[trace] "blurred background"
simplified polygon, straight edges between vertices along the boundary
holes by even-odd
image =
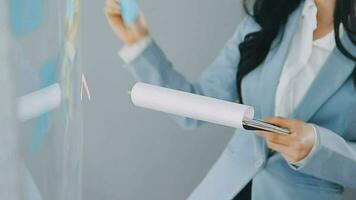
[[[83,200],[138,200],[142,199],[153,200],[185,200],[220,155],[233,133],[233,129],[211,125],[207,125],[197,130],[191,131],[183,130],[164,114],[154,112],[134,107],[131,103],[127,92],[135,82],[133,78],[123,66],[123,63],[117,55],[122,45],[110,30],[105,18],[103,9],[105,4],[104,0],[97,1],[82,1],[81,12],[81,24],[82,64],[92,95],[92,101],[84,100],[83,114],[84,124]],[[137,0],[147,19],[151,34],[173,62],[178,70],[185,74],[188,79],[193,80],[197,79],[202,71],[209,65],[231,35],[243,17],[240,0],[142,0]],[[356,194],[351,191],[347,191],[345,199],[355,199]]]

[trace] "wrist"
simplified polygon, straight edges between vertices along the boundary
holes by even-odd
[[[312,137],[313,138],[311,147],[309,149],[306,154],[302,158],[295,162],[288,162],[292,165],[299,167],[303,165],[309,160],[311,156],[313,156],[319,143],[319,140],[316,128],[315,127],[313,124],[308,124],[311,128],[310,133],[309,131],[310,137]]]
[[[129,45],[125,45],[118,53],[119,55],[126,64],[130,63],[140,55],[149,45],[152,41],[152,40],[153,39],[148,36],[142,39],[138,42],[130,46]]]
[[[138,44],[142,42],[151,36],[149,35],[148,31],[145,31],[145,32],[138,34],[133,37],[125,42],[126,46],[130,47]]]

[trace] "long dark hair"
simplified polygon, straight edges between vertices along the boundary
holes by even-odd
[[[247,14],[253,17],[254,20],[259,24],[261,28],[259,31],[250,33],[246,35],[243,42],[239,44],[240,56],[240,61],[238,65],[238,71],[236,76],[237,92],[239,98],[241,102],[243,101],[241,93],[241,84],[243,77],[259,66],[265,59],[270,49],[272,43],[286,23],[290,14],[297,9],[303,0],[255,0],[253,7],[253,14],[249,11],[248,6],[249,0],[243,0],[244,8]],[[343,55],[356,62],[356,55],[354,55],[345,48],[340,39],[340,25],[342,24],[352,43],[356,45],[356,0],[336,0],[336,6],[334,14],[334,26],[336,46]],[[352,74],[355,85],[356,85],[356,68]]]

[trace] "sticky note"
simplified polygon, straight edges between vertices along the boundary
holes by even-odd
[[[45,113],[36,119],[35,124],[35,132],[33,136],[32,137],[31,146],[31,150],[32,152],[36,152],[38,150],[42,143],[45,137],[45,136],[49,130],[50,126],[49,119],[50,116],[49,113]]]
[[[51,117],[49,112],[46,112],[38,117],[35,122],[35,132],[33,136],[32,137],[31,148],[32,152],[36,152],[39,148],[48,132],[51,125],[50,122],[50,117]],[[56,59],[49,59],[41,66],[40,73],[40,84],[41,88],[43,88],[47,87],[56,83],[57,79],[57,69],[58,63]]]
[[[10,13],[10,21],[12,33],[13,33],[15,37],[21,37],[33,31],[41,26],[43,22],[44,14],[44,0],[8,0],[8,2]]]
[[[41,88],[47,87],[55,83],[57,79],[57,67],[58,63],[56,59],[48,59],[42,66],[40,70],[40,84]]]
[[[122,15],[125,25],[129,26],[131,25],[138,19],[139,15],[139,9],[137,3],[136,4],[135,0],[121,0],[120,2]]]

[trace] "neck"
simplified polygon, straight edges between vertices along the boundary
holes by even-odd
[[[317,26],[316,30],[314,30],[313,36],[314,40],[318,39],[323,37],[332,31],[334,27],[334,12],[336,5],[336,0],[314,0],[317,7]]]
[[[318,28],[326,29],[327,28],[333,27],[334,16],[334,12],[336,5],[336,0],[314,0],[318,10],[317,15]]]

